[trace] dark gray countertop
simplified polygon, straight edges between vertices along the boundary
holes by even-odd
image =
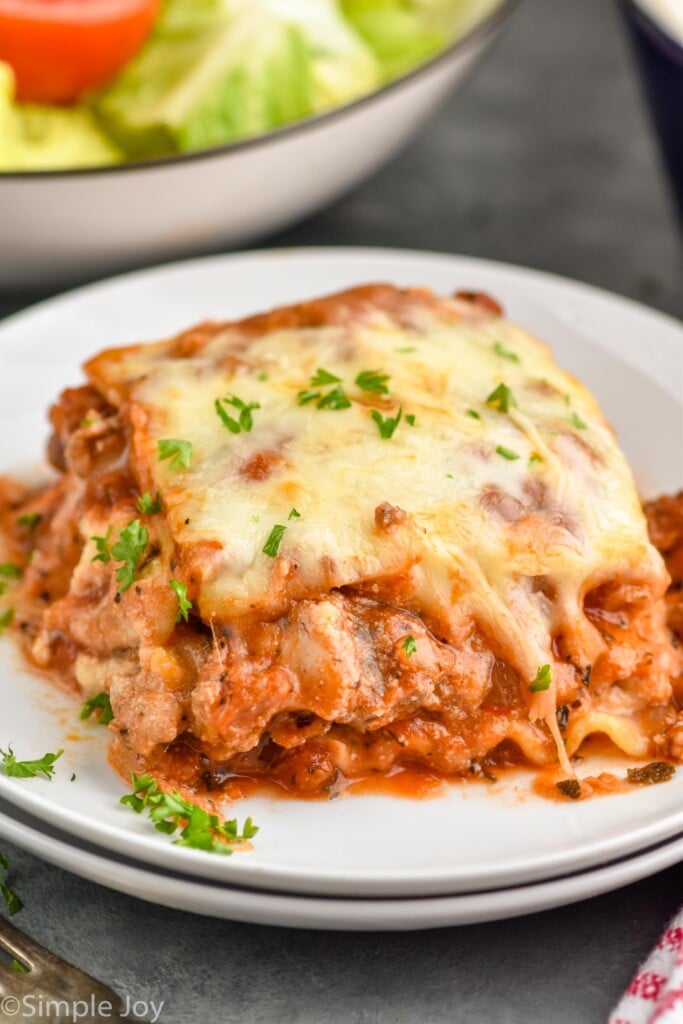
[[[438,249],[500,259],[553,271],[602,285],[683,317],[683,262],[680,238],[619,20],[610,0],[525,0],[504,37],[468,85],[394,163],[333,208],[272,240],[276,245],[363,244]],[[77,879],[3,843],[16,865],[14,878],[27,906],[16,922],[54,951],[135,998],[165,1002],[164,1024],[232,1024],[499,1024],[583,1024],[601,1022],[683,896],[680,870],[675,868],[620,891],[570,907],[507,922],[410,934],[343,934],[288,931],[214,921],[142,903]],[[15,310],[38,296],[0,295],[0,313]]]

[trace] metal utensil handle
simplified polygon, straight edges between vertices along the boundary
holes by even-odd
[[[11,970],[7,967],[0,967],[0,998],[15,1000],[18,1007],[29,995],[31,999],[26,1005],[36,1007],[42,998],[43,1005],[55,1005],[59,1003],[69,1006],[75,1005],[93,1007],[92,1016],[78,1016],[83,1024],[101,1024],[102,1017],[96,1009],[107,1003],[111,1008],[106,1020],[122,1023],[132,1019],[122,1017],[123,1009],[121,999],[112,989],[45,949],[5,919],[0,916],[0,948],[25,967],[26,971]],[[0,1021],[9,1020],[5,1015],[0,1002]],[[22,1019],[16,1011],[12,1015],[15,1020]],[[72,1019],[67,1015],[63,1019]]]

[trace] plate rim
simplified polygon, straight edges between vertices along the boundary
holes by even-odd
[[[325,261],[342,257],[353,259],[376,258],[380,260],[393,258],[464,262],[503,273],[529,275],[569,294],[578,290],[598,302],[616,302],[624,305],[635,315],[654,319],[666,330],[683,331],[683,322],[673,315],[624,294],[584,280],[522,264],[436,249],[413,249],[406,247],[341,245],[337,246],[290,246],[260,247],[162,262],[136,269],[119,272],[50,295],[0,319],[0,349],[5,342],[4,335],[9,329],[20,328],[35,315],[57,310],[62,305],[92,294],[138,281],[150,280],[166,274],[183,273],[195,268],[217,268],[224,264],[251,262],[260,262],[265,259],[288,259],[313,258]]]
[[[39,821],[36,826],[10,818],[0,804],[0,831],[9,841],[61,869],[99,885],[159,905],[206,916],[274,926],[331,930],[420,930],[428,928],[460,926],[527,915],[591,898],[633,883],[683,860],[683,835],[610,863],[551,879],[492,890],[436,896],[375,899],[304,895],[215,884],[170,872],[160,872],[135,860],[124,863],[109,855],[105,849],[83,850],[74,837],[49,834]],[[158,891],[165,881],[169,889]],[[198,897],[201,904],[190,905]]]

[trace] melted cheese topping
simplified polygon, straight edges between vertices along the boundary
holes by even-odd
[[[592,630],[582,613],[585,592],[615,578],[645,583],[656,598],[665,590],[666,576],[660,557],[650,543],[630,470],[595,400],[582,385],[555,364],[546,345],[499,317],[467,315],[457,302],[415,305],[410,317],[398,320],[381,311],[339,325],[271,330],[246,337],[236,326],[220,330],[184,358],[171,358],[165,345],[139,347],[100,358],[93,372],[114,393],[129,387],[135,467],[145,488],[162,491],[167,518],[197,610],[206,621],[230,621],[245,615],[280,616],[291,602],[386,577],[403,576],[418,605],[442,623],[444,638],[456,644],[464,622],[476,622],[530,684],[541,664],[552,664],[556,673],[573,669],[554,663],[552,637],[575,634],[577,646],[589,656]],[[299,394],[310,389],[326,395],[336,384],[310,385],[319,367],[338,378],[351,404],[347,409],[318,408],[315,401],[301,405]],[[255,405],[252,430],[228,431],[216,412],[215,400],[233,396]],[[563,756],[552,689],[530,696],[532,718],[545,718]],[[185,470],[157,457],[158,441],[179,438],[192,444],[191,465]],[[365,391],[356,383],[359,373],[373,370],[388,375],[388,395]],[[500,384],[510,389],[515,402],[506,413],[486,401]],[[388,418],[403,414],[391,438],[382,438],[371,411]],[[285,527],[276,558],[263,552],[274,526]],[[396,511],[385,524],[375,511],[387,502]],[[223,406],[236,419],[239,410]]]

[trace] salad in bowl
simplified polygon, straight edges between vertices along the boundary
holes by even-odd
[[[397,79],[443,50],[499,5],[498,0],[91,0],[0,0],[0,172],[26,172],[104,166],[163,157],[220,146],[254,137],[350,103]]]

